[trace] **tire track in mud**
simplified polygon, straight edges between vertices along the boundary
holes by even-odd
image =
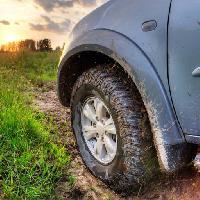
[[[156,177],[156,180],[147,187],[146,187],[145,191],[138,191],[138,195],[125,198],[117,194],[112,191],[99,180],[94,177],[86,168],[84,165],[77,149],[74,136],[71,130],[70,121],[70,109],[62,107],[58,100],[56,92],[55,86],[47,87],[46,85],[42,88],[36,88],[34,92],[36,97],[34,103],[39,109],[41,111],[45,113],[49,116],[53,118],[53,122],[57,125],[59,134],[58,136],[61,141],[64,145],[66,149],[71,155],[71,159],[70,172],[76,177],[76,181],[73,187],[70,187],[68,184],[67,178],[63,177],[58,184],[56,190],[56,195],[59,200],[60,198],[67,199],[73,199],[98,200],[96,199],[105,200],[150,200],[169,200],[200,200],[200,175],[191,167],[182,171],[182,172],[172,175],[168,176]]]

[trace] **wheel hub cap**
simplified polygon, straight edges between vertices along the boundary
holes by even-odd
[[[107,164],[113,161],[117,151],[117,139],[116,128],[112,117],[109,110],[106,106],[102,100],[96,97],[93,97],[86,100],[82,108],[81,119],[81,121],[83,136],[85,140],[87,146],[94,157],[100,162],[104,164]]]

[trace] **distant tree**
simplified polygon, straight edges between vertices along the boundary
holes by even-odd
[[[6,50],[6,46],[5,45],[1,45],[0,53],[1,52],[5,52]]]
[[[55,49],[55,51],[59,51],[57,52],[61,51],[61,47],[59,46],[58,45]]]
[[[27,40],[23,40],[16,42],[8,42],[7,44],[1,45],[0,51],[3,52],[16,52],[20,50],[25,50],[36,51],[36,42],[32,39],[25,39]]]
[[[51,40],[49,39],[44,39],[37,42],[37,50],[42,51],[51,51],[52,49],[51,44]]]
[[[8,43],[4,45],[2,45],[1,49],[3,50],[1,51],[8,52],[6,51],[12,52],[16,52],[18,49],[18,43],[16,42],[10,42]]]
[[[32,39],[25,39],[27,40],[20,41],[18,44],[19,51],[20,50],[24,50],[24,49],[32,51],[35,51],[36,49],[36,42]]]

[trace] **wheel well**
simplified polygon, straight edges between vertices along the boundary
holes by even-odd
[[[64,64],[61,69],[59,73],[58,84],[58,90],[59,96],[61,103],[65,106],[69,106],[72,89],[74,84],[80,75],[85,71],[89,69],[98,65],[106,64],[119,66],[117,62],[113,59],[106,55],[102,53],[93,51],[85,51],[74,55],[69,58]],[[123,70],[122,66],[121,68],[120,66],[121,70]]]

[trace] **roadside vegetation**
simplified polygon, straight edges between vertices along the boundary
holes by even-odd
[[[60,52],[40,52],[23,51],[15,53],[0,53],[0,199],[1,195],[7,199],[49,199],[53,197],[56,182],[60,179],[70,162],[70,157],[61,144],[55,140],[52,133],[56,134],[56,129],[52,124],[48,117],[41,113],[35,108],[33,108],[32,103],[33,94],[32,91],[33,86],[43,84],[55,80],[58,60],[59,60]]]

